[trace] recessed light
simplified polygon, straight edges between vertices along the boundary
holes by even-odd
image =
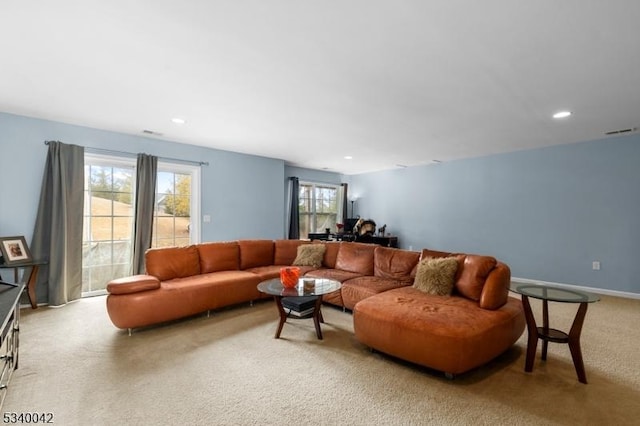
[[[345,158],[344,159],[348,160],[352,160],[353,158],[352,156],[348,155],[343,157]]]
[[[566,118],[572,115],[572,112],[570,111],[559,111],[553,115],[553,118],[557,119]]]
[[[171,121],[176,124],[185,124],[186,122],[186,120],[181,118],[172,118]]]

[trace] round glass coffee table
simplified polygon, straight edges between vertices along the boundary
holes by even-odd
[[[280,316],[279,324],[274,338],[279,338],[284,324],[288,316],[283,306],[282,299],[286,297],[303,297],[316,296],[312,314],[318,340],[323,338],[320,326],[320,322],[324,322],[321,314],[322,295],[336,291],[341,288],[341,283],[335,280],[320,278],[300,278],[297,285],[292,288],[285,288],[278,277],[260,283],[257,288],[261,292],[273,296]]]
[[[588,304],[599,301],[599,297],[586,292],[542,285],[512,283],[510,290],[521,295],[527,325],[528,335],[527,351],[525,365],[525,372],[532,372],[538,339],[543,341],[541,359],[546,361],[548,342],[561,343],[568,343],[577,375],[580,382],[586,384],[587,380],[580,345],[580,336]],[[580,305],[568,334],[562,331],[549,327],[548,306],[548,301],[564,303],[579,303]],[[529,301],[529,297],[541,300],[543,311],[543,323],[541,328],[537,326]]]

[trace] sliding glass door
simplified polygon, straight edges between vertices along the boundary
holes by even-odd
[[[106,285],[110,280],[127,276],[132,273],[132,240],[133,236],[136,166],[136,159],[90,154],[85,154],[85,198],[83,232],[83,271],[82,296],[92,296],[106,293]],[[152,241],[152,247],[181,246],[199,242],[200,193],[199,184],[200,180],[199,167],[159,161]]]
[[[135,161],[110,157],[85,155],[85,199],[83,233],[83,296],[87,296],[104,293],[107,282],[115,278],[131,274],[131,264],[133,221],[133,205],[134,197],[133,188],[135,180]]]

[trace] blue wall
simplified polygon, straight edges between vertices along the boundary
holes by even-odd
[[[202,241],[229,240],[244,238],[280,238],[285,237],[287,178],[293,175],[305,180],[338,184],[347,181],[351,194],[359,195],[354,213],[387,225],[387,231],[399,236],[401,247],[417,250],[426,247],[442,250],[491,254],[509,264],[514,277],[640,294],[640,263],[635,260],[640,251],[640,174],[640,136],[636,135],[410,168],[351,176],[286,166],[283,161],[122,134],[0,113],[0,198],[3,208],[0,214],[0,236],[23,235],[30,241],[34,223],[47,148],[43,140],[58,140],[79,145],[209,162],[209,166],[202,166],[202,213],[211,215],[212,223],[202,223]],[[592,271],[593,260],[601,261],[601,271]]]
[[[47,140],[57,140],[70,144],[135,153],[142,152],[164,157],[210,162],[201,168],[201,213],[211,215],[211,223],[201,223],[201,241],[230,240],[244,238],[282,238],[284,234],[283,218],[285,209],[283,188],[284,174],[284,161],[141,137],[128,135],[13,115],[0,112],[0,199],[3,207],[0,216],[0,236],[24,235],[29,243],[33,231],[47,149],[43,142]]]
[[[510,265],[514,277],[640,294],[640,264],[637,260],[640,251],[640,136],[636,135],[580,143],[410,168],[351,176],[351,190],[361,196],[357,201],[356,213],[375,220],[378,225],[387,224],[387,231],[398,235],[401,247],[415,249],[428,248],[493,255]],[[601,261],[601,271],[592,271],[592,261]]]

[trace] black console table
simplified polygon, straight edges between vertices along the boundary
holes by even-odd
[[[358,236],[351,234],[344,233],[344,234],[336,233],[338,234],[328,233],[309,233],[308,238],[313,241],[313,240],[334,241],[332,240],[343,241],[352,241],[375,244],[387,247],[398,248],[398,236],[389,236],[364,235]]]
[[[398,237],[394,236],[376,236],[372,235],[368,236],[359,237],[356,241],[361,242],[377,244],[386,247],[398,248]]]
[[[24,289],[24,284],[15,285],[0,283],[0,371],[0,411],[2,406],[13,371],[18,368],[19,328],[19,319],[20,315],[19,302],[20,297]]]

